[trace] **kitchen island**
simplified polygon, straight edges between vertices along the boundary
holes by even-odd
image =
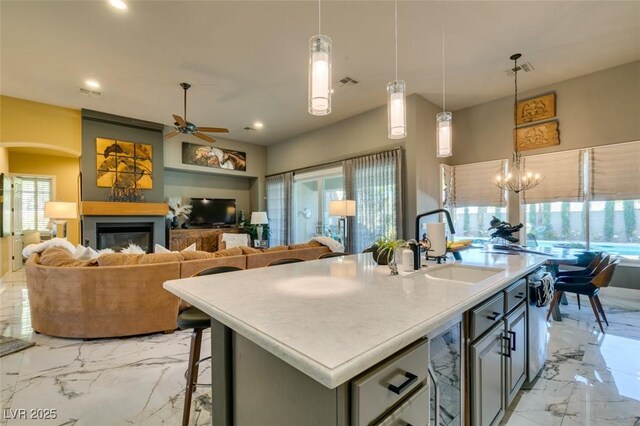
[[[529,254],[514,256],[476,251],[465,252],[465,260],[456,264],[492,268],[491,275],[474,283],[436,278],[426,275],[439,267],[430,266],[406,275],[390,276],[388,268],[375,265],[369,253],[209,276],[168,281],[164,285],[166,289],[210,315],[212,319],[212,338],[213,424],[342,424],[363,423],[355,412],[362,409],[350,394],[357,386],[349,386],[352,380],[364,377],[368,371],[379,370],[382,362],[399,354],[419,352],[421,343],[429,333],[452,322],[461,321],[463,313],[533,271],[545,262],[545,257]],[[407,378],[399,380],[397,388],[418,385],[422,380]]]

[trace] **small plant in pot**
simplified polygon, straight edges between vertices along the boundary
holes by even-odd
[[[405,241],[401,239],[397,239],[390,237],[381,237],[371,246],[373,259],[375,260],[378,265],[388,265],[390,261],[394,261],[394,255],[397,249],[405,246]]]

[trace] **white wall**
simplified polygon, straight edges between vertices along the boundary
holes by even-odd
[[[405,152],[405,162],[403,166],[403,180],[405,205],[402,212],[404,225],[404,238],[414,238],[414,220],[417,213],[438,207],[439,188],[438,179],[439,162],[435,155],[435,116],[440,109],[415,93],[407,98],[407,115],[408,135],[406,139],[392,140],[387,137],[387,110],[385,105],[336,123],[273,145],[268,146],[267,174],[274,174],[341,160],[397,147],[402,147]]]

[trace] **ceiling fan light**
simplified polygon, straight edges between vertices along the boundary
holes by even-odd
[[[319,116],[331,114],[331,70],[332,66],[331,61],[331,40],[328,36],[319,34],[311,38],[309,42],[309,47],[310,51],[309,58],[309,80],[308,89],[309,103],[308,110],[310,114]]]

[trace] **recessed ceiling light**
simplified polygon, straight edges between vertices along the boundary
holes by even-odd
[[[255,121],[257,122],[253,122],[255,123],[253,124],[256,129],[260,129],[264,127],[263,123],[259,121]]]
[[[85,80],[85,84],[90,87],[93,88],[100,88],[100,83],[95,80]]]
[[[114,7],[120,10],[126,10],[127,8],[127,4],[122,0],[109,0],[109,3]]]

